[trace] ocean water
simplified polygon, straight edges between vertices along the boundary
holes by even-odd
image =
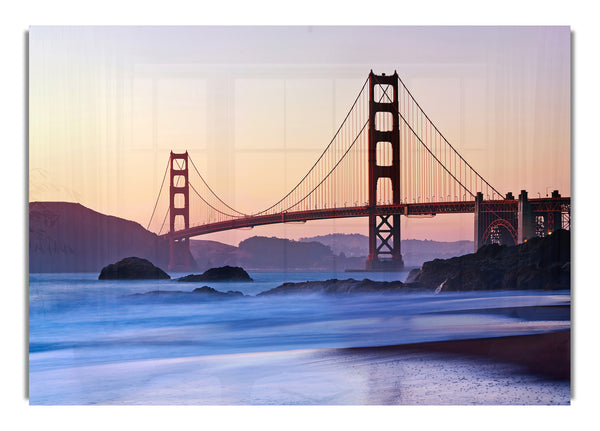
[[[187,293],[139,295],[148,292],[190,292],[201,284],[171,281],[99,281],[96,274],[29,274],[29,395],[31,404],[383,404],[410,403],[407,399],[395,398],[397,386],[387,387],[389,376],[373,389],[373,364],[363,359],[344,365],[346,360],[333,353],[338,348],[380,346],[434,341],[536,333],[569,328],[568,316],[515,312],[541,306],[570,304],[570,292],[484,292],[450,293],[409,292],[380,294],[358,294],[338,296],[312,294],[288,296],[254,297],[258,293],[288,282],[347,278],[381,280],[404,280],[407,273],[250,272],[253,283],[205,283],[220,291],[238,290],[248,296],[239,298],[213,299]],[[538,404],[568,403],[568,386],[546,387],[546,383],[535,381]],[[483,365],[471,364],[475,368],[466,374],[475,379]],[[433,375],[443,369],[438,366],[428,372],[432,379],[449,377]],[[393,372],[416,366],[413,362],[398,365]],[[461,361],[453,370],[471,366]],[[389,373],[378,365],[382,379]],[[491,403],[503,403],[496,393]],[[473,395],[479,403],[487,399]],[[421,364],[424,358],[412,358]],[[175,278],[184,274],[170,274]]]

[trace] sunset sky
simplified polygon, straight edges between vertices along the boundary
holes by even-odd
[[[29,37],[29,201],[76,201],[96,211],[136,221],[146,227],[158,193],[170,150],[188,151],[209,184],[223,200],[242,212],[256,212],[278,201],[309,169],[335,133],[371,69],[377,73],[398,73],[427,114],[463,157],[502,193],[528,190],[531,197],[543,196],[557,188],[563,196],[571,195],[570,53],[570,27],[297,27],[31,27]],[[353,219],[267,227],[202,236],[233,244],[251,235],[283,236],[293,238],[339,232],[367,233],[367,220]],[[472,215],[464,216],[439,216],[427,220],[403,219],[403,238],[448,240],[473,239]]]

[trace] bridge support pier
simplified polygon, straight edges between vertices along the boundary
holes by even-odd
[[[528,194],[526,190],[522,190],[519,196],[518,205],[517,221],[518,227],[518,234],[517,241],[519,245],[531,238],[536,237],[536,221],[528,198]]]
[[[546,219],[546,232],[549,234],[554,231],[562,228],[562,212],[559,210],[553,210],[555,211],[550,211],[545,215]],[[554,190],[551,195],[553,199],[561,198],[561,196],[558,191],[559,190]]]
[[[477,252],[482,245],[484,240],[483,236],[486,229],[484,218],[481,212],[481,206],[483,199],[483,193],[478,192],[475,198],[474,223],[474,251]]]
[[[372,214],[369,218],[369,247],[370,251],[366,265],[366,270],[398,271],[404,269],[404,264],[401,253],[400,240],[400,215],[386,215],[380,216]],[[382,255],[387,257],[380,258]]]
[[[518,242],[522,243],[533,237],[543,237],[550,234],[556,230],[562,228],[562,213],[560,205],[550,205],[544,209],[533,209],[525,190],[522,190],[519,199],[518,215],[519,231]],[[561,197],[557,189],[552,192],[552,199],[560,199]]]

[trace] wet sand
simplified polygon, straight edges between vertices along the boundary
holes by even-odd
[[[392,354],[400,355],[409,352],[445,353],[468,358],[481,358],[520,365],[525,372],[556,380],[563,380],[570,381],[571,371],[570,331],[564,330],[539,334],[478,339],[421,343],[405,345],[364,348],[340,349],[342,354],[357,354],[375,352],[387,355]]]
[[[570,404],[569,355],[570,331],[557,331],[542,334],[471,340],[436,342],[384,347],[315,349],[247,353],[121,362],[41,371],[31,374],[31,404],[124,404],[255,405],[564,405]]]

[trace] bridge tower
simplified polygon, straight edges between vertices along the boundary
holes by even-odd
[[[178,218],[183,218],[184,228],[189,229],[189,192],[188,169],[188,153],[175,153],[171,150],[170,157],[170,204],[169,208],[170,224],[170,234],[175,233],[175,223]],[[193,266],[189,247],[189,239],[185,238],[178,240],[174,240],[172,236],[169,239],[170,262],[169,260],[169,270],[187,270]]]
[[[400,270],[404,268],[401,252],[400,227],[400,214],[376,214],[378,182],[380,178],[390,178],[392,188],[393,204],[400,204],[400,143],[398,99],[398,76],[396,71],[392,76],[376,75],[371,71],[369,75],[369,121],[368,144],[369,224],[369,254],[366,266],[367,270]],[[378,145],[384,145],[388,143],[392,145],[392,164],[388,166],[377,165],[377,151]],[[384,129],[385,116],[391,116],[392,120],[391,130]],[[381,101],[376,101],[376,90],[382,96]]]

